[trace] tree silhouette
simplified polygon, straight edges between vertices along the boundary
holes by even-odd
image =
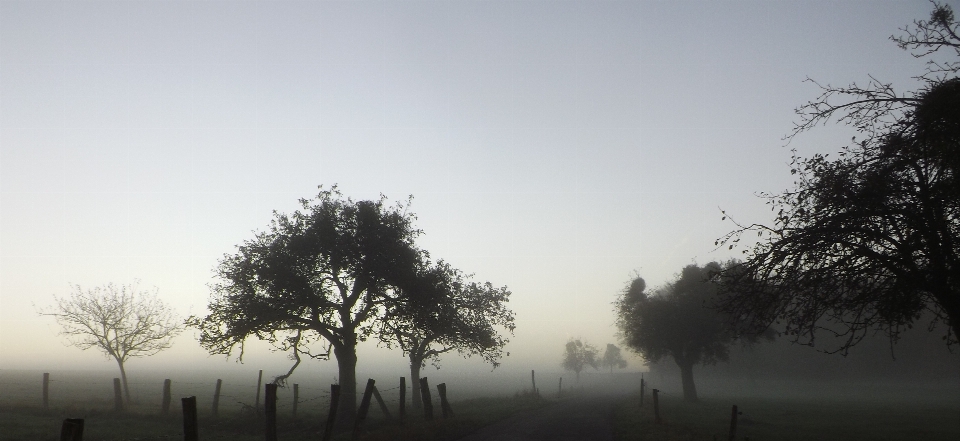
[[[800,121],[788,138],[831,120],[855,127],[859,136],[833,160],[822,154],[803,159],[794,152],[791,173],[797,176],[794,190],[764,197],[777,215],[772,226],[737,224],[737,229],[717,241],[732,249],[743,236],[760,236],[759,242],[743,252],[747,260],[727,272],[723,308],[740,320],[743,332],[757,332],[777,323],[797,342],[813,345],[818,336],[831,338],[829,352],[846,351],[875,329],[887,333],[893,342],[927,310],[936,318],[929,325],[946,324],[945,340],[951,342],[960,331],[960,98],[960,35],[950,6],[936,3],[930,18],[903,29],[905,36],[891,38],[902,48],[913,51],[915,57],[929,59],[926,72],[918,77],[923,86],[918,90],[902,94],[871,76],[867,86],[821,86],[822,95],[797,109]]]
[[[513,313],[505,306],[511,293],[505,287],[495,288],[488,282],[481,284],[469,281],[469,277],[441,261],[434,264],[427,262],[421,267],[415,283],[411,285],[417,295],[407,297],[406,301],[394,303],[381,321],[380,338],[388,347],[396,345],[408,356],[410,364],[412,404],[414,408],[421,408],[420,386],[419,381],[421,370],[429,360],[439,369],[439,356],[444,353],[455,351],[466,357],[478,355],[496,368],[503,354],[503,347],[509,341],[498,333],[502,329],[512,333],[515,327]]]
[[[310,343],[328,341],[337,360],[340,388],[339,414],[341,423],[352,421],[356,410],[356,344],[377,332],[376,322],[394,302],[403,301],[406,294],[414,291],[401,289],[404,283],[412,280],[422,252],[413,245],[419,233],[412,225],[413,215],[401,204],[388,208],[385,199],[356,201],[346,198],[334,187],[328,191],[322,189],[315,200],[301,200],[303,210],[289,215],[276,213],[268,231],[258,234],[238,247],[237,254],[224,256],[218,267],[219,284],[214,285],[207,317],[190,319],[191,324],[200,328],[200,344],[211,353],[230,355],[237,346],[240,350],[239,359],[243,357],[243,343],[249,336],[267,341],[286,351],[299,363],[301,353],[313,358],[325,358],[330,354],[310,349]]]
[[[53,316],[61,328],[60,334],[66,336],[72,345],[82,349],[97,348],[107,356],[115,360],[119,366],[126,402],[131,402],[125,366],[128,359],[153,355],[171,346],[171,340],[183,330],[183,324],[171,308],[157,298],[157,290],[149,291],[141,290],[137,284],[117,286],[111,283],[101,287],[85,290],[74,284],[72,293],[66,297],[55,297],[54,306],[48,309],[39,311],[40,315]]]
[[[598,352],[597,348],[579,339],[570,339],[565,346],[565,351],[562,366],[567,370],[573,370],[576,374],[576,381],[579,382],[579,374],[587,365],[597,370],[599,366]]]
[[[723,268],[718,263],[710,263],[701,268],[695,265],[686,266],[675,281],[658,288],[647,294],[645,281],[641,278],[634,279],[615,303],[618,328],[625,344],[651,362],[656,362],[666,356],[671,356],[680,368],[684,397],[688,401],[698,400],[693,375],[693,367],[698,364],[711,364],[728,359],[728,345],[734,341],[734,334],[728,324],[730,319],[710,306],[717,300],[718,282],[717,273]]]
[[[611,374],[614,367],[621,369],[625,368],[627,365],[627,361],[622,356],[620,348],[613,344],[608,343],[606,347],[605,351],[601,360],[601,367],[609,367]]]

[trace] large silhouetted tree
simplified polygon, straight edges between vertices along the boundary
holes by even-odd
[[[598,369],[599,365],[598,351],[596,347],[578,339],[570,339],[565,346],[564,358],[561,364],[564,369],[576,372],[576,379],[579,383],[579,374],[585,367],[589,366]]]
[[[183,324],[170,307],[157,298],[156,288],[152,292],[138,288],[138,284],[117,286],[111,283],[104,286],[85,290],[78,285],[74,286],[71,295],[64,297],[55,297],[54,306],[40,311],[41,315],[53,316],[61,328],[61,334],[69,339],[70,344],[81,349],[95,348],[116,361],[119,367],[126,401],[131,402],[125,367],[125,363],[132,358],[150,356],[170,347],[172,339],[183,330]]]
[[[797,109],[800,121],[788,138],[832,120],[854,127],[860,135],[833,160],[822,154],[803,159],[795,153],[791,173],[797,176],[794,189],[765,197],[777,215],[772,225],[741,226],[717,242],[731,248],[743,237],[760,236],[759,242],[744,252],[746,260],[727,273],[725,286],[729,287],[723,307],[743,323],[745,332],[755,332],[776,324],[796,341],[812,345],[817,337],[829,337],[828,351],[845,351],[873,330],[885,331],[893,340],[928,310],[937,318],[929,325],[945,324],[947,341],[960,334],[960,101],[960,32],[951,7],[936,2],[930,19],[917,21],[893,41],[916,57],[930,59],[918,90],[902,93],[872,77],[866,86],[822,86],[822,95]]]
[[[439,355],[453,351],[465,356],[478,355],[496,368],[503,354],[503,347],[509,341],[501,335],[499,331],[514,332],[514,314],[506,306],[511,293],[505,287],[497,288],[488,282],[482,284],[470,281],[468,276],[443,261],[432,264],[424,262],[412,287],[418,293],[408,297],[406,301],[395,303],[381,322],[380,339],[388,346],[398,345],[409,358],[411,379],[418,380],[422,369],[429,360],[439,369]],[[421,408],[420,381],[412,381],[412,403],[415,408]]]
[[[214,285],[207,317],[190,320],[201,331],[200,342],[209,352],[229,355],[238,346],[242,359],[244,340],[253,337],[271,342],[282,349],[291,351],[299,364],[299,354],[321,357],[328,354],[311,352],[308,342],[324,341],[331,345],[338,364],[341,395],[338,412],[342,422],[351,421],[356,410],[356,345],[377,331],[376,322],[393,303],[402,300],[405,294],[415,291],[399,289],[403,284],[413,279],[422,252],[415,247],[414,240],[420,232],[411,225],[414,217],[403,205],[388,206],[385,199],[356,201],[346,198],[335,188],[321,191],[315,200],[301,200],[302,210],[289,215],[277,213],[268,230],[239,246],[236,254],[226,255],[220,262],[218,270],[220,282]]]
[[[734,341],[734,336],[727,317],[712,307],[717,298],[718,284],[718,273],[722,267],[715,262],[702,267],[691,265],[684,267],[678,279],[648,293],[643,278],[635,278],[615,303],[617,318],[617,326],[624,343],[649,361],[656,362],[667,356],[672,357],[680,369],[684,396],[687,401],[697,401],[697,394],[693,376],[693,367],[698,364],[711,364],[728,359],[728,345]]]

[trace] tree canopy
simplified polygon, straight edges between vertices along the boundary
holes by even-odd
[[[571,370],[575,372],[577,381],[579,382],[579,374],[585,367],[589,366],[595,369],[599,368],[598,350],[594,346],[579,339],[569,339],[565,346],[564,358],[561,364],[566,370]]]
[[[693,367],[698,364],[710,364],[726,360],[728,356],[728,347],[735,339],[727,317],[712,307],[717,298],[718,284],[718,274],[722,268],[721,264],[711,263],[701,267],[692,264],[684,268],[677,279],[648,293],[644,279],[638,277],[631,282],[615,303],[618,330],[624,344],[651,362],[656,362],[665,357],[672,357],[680,369],[685,400],[698,400],[693,376]]]
[[[884,331],[894,340],[928,310],[936,318],[928,326],[947,325],[944,339],[951,341],[960,331],[960,81],[960,32],[951,7],[936,2],[929,20],[919,20],[903,29],[905,35],[891,38],[901,47],[928,61],[926,72],[918,76],[920,89],[902,93],[872,77],[865,87],[855,83],[845,87],[821,85],[822,95],[797,109],[800,121],[787,139],[832,120],[851,126],[860,134],[834,158],[817,154],[805,159],[795,152],[790,172],[797,177],[792,190],[764,195],[776,216],[772,225],[737,225],[737,229],[717,241],[732,248],[743,236],[760,236],[758,243],[743,251],[746,260],[728,273],[723,307],[740,321],[743,332],[757,332],[779,323],[785,334],[802,343],[813,345],[818,337],[831,339],[827,351],[845,351],[871,332]]]
[[[310,348],[310,343],[325,342],[331,346],[338,364],[341,395],[338,414],[341,422],[351,421],[356,409],[356,344],[377,332],[376,322],[392,305],[417,291],[402,288],[414,280],[417,266],[424,256],[413,242],[420,233],[413,225],[414,217],[403,204],[388,206],[386,199],[354,201],[345,197],[335,188],[320,191],[314,200],[301,200],[302,210],[289,215],[276,213],[269,229],[238,246],[237,253],[225,255],[216,271],[220,281],[214,286],[207,317],[190,319],[191,324],[200,328],[200,344],[211,353],[230,355],[238,346],[242,358],[244,341],[251,336],[269,342],[290,353],[299,365],[301,353],[316,358],[329,357],[329,352]]]
[[[60,334],[66,336],[72,345],[82,349],[96,348],[117,362],[120,370],[126,402],[130,403],[130,395],[125,368],[128,359],[153,355],[171,346],[173,338],[183,330],[183,324],[174,311],[157,297],[157,290],[150,291],[139,288],[137,283],[119,286],[110,283],[104,286],[85,290],[74,284],[71,294],[66,297],[55,297],[54,305],[49,309],[38,311],[42,315],[53,316],[61,328]]]
[[[504,331],[512,333],[515,327],[513,312],[505,306],[511,293],[506,287],[496,288],[490,282],[480,283],[470,281],[470,277],[442,261],[432,263],[425,261],[410,289],[416,290],[416,295],[407,297],[403,302],[395,302],[381,321],[380,338],[386,345],[400,347],[410,360],[411,379],[418,380],[422,368],[430,361],[439,369],[439,358],[441,354],[454,351],[464,356],[478,355],[496,368],[503,355],[503,348],[508,341],[500,332]],[[421,407],[419,381],[412,381],[412,403],[415,408]]]
[[[611,374],[614,367],[621,369],[625,368],[628,363],[623,357],[620,348],[613,344],[608,343],[601,359],[601,367],[609,367]]]

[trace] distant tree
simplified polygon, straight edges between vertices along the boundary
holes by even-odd
[[[873,331],[885,331],[893,342],[928,310],[935,316],[929,327],[944,323],[947,329],[943,338],[950,344],[960,331],[960,169],[960,28],[949,5],[935,3],[929,21],[921,20],[904,29],[905,36],[891,38],[903,49],[912,50],[915,57],[929,59],[926,73],[920,75],[921,89],[903,94],[872,77],[867,85],[823,86],[820,97],[796,109],[801,119],[787,139],[832,120],[852,126],[860,135],[833,160],[818,154],[806,159],[794,155],[791,173],[798,177],[794,189],[775,195],[764,195],[776,216],[773,225],[741,225],[717,242],[732,249],[743,236],[760,238],[759,242],[744,251],[746,261],[727,272],[723,308],[741,321],[743,333],[758,332],[778,323],[786,335],[801,343],[814,345],[817,336],[830,337],[828,352],[845,352]]]
[[[620,348],[613,344],[607,344],[605,351],[601,360],[601,367],[609,367],[611,374],[614,367],[621,369],[625,368],[627,365],[627,361],[622,356]]]
[[[513,313],[505,306],[511,293],[505,287],[495,288],[489,282],[481,284],[469,281],[469,277],[442,261],[434,264],[427,263],[423,265],[412,288],[418,291],[416,296],[407,296],[407,301],[395,303],[381,322],[380,340],[389,346],[397,345],[410,358],[410,380],[419,379],[421,370],[429,360],[439,369],[439,356],[444,353],[455,351],[466,357],[477,354],[496,368],[503,354],[503,347],[509,341],[499,334],[499,329],[512,333],[515,327]],[[422,407],[419,381],[412,381],[412,403],[415,408]]]
[[[137,283],[119,286],[110,283],[105,286],[84,290],[78,285],[74,285],[71,294],[65,297],[55,297],[54,306],[38,311],[41,315],[54,317],[61,328],[60,334],[66,336],[70,344],[83,350],[96,348],[117,362],[121,375],[126,403],[131,401],[125,368],[125,363],[132,358],[150,356],[170,347],[172,339],[183,330],[183,324],[172,309],[157,298],[157,290],[141,290]]]
[[[711,364],[728,359],[728,347],[735,339],[727,317],[711,307],[717,298],[718,283],[717,274],[723,267],[715,262],[701,267],[690,265],[683,269],[677,280],[655,289],[653,293],[647,293],[645,281],[641,278],[634,279],[615,303],[617,318],[617,326],[625,344],[651,362],[656,362],[666,356],[672,357],[681,370],[684,398],[689,401],[698,400],[693,374],[693,367],[698,364]]]
[[[577,382],[579,382],[579,374],[587,365],[595,369],[599,369],[598,351],[596,347],[578,339],[570,339],[565,346],[565,351],[562,366],[567,370],[571,370],[575,372]]]
[[[276,213],[268,231],[258,234],[238,247],[237,254],[225,256],[220,262],[218,270],[219,283],[214,286],[207,317],[190,319],[190,323],[200,329],[200,344],[211,353],[230,355],[237,346],[242,361],[244,342],[250,336],[266,341],[287,352],[299,363],[301,353],[317,359],[328,357],[329,353],[310,349],[311,342],[328,342],[337,360],[341,393],[338,412],[341,424],[352,421],[356,410],[356,345],[377,332],[377,323],[394,302],[402,301],[405,295],[414,291],[399,288],[412,280],[423,253],[413,243],[420,232],[411,225],[414,217],[403,205],[388,207],[385,199],[356,201],[345,197],[334,187],[328,191],[322,189],[315,200],[301,200],[303,210],[289,215]]]

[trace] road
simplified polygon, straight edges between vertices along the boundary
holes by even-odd
[[[556,404],[528,413],[520,414],[486,427],[473,434],[460,439],[459,441],[532,441],[536,440],[573,441],[613,441],[612,428],[614,409],[625,397],[621,395],[586,395],[567,398]]]

